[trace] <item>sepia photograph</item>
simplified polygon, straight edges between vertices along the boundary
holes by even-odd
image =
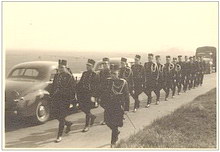
[[[213,1],[117,1],[44,1],[2,1],[2,49],[3,59],[2,88],[2,100],[1,104],[2,116],[2,150],[118,150],[219,150],[218,135],[218,80],[219,12],[219,1]]]

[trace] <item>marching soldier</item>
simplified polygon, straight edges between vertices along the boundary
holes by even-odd
[[[195,65],[193,61],[193,57],[189,57],[190,61],[189,62],[189,89],[190,91],[193,87],[194,82],[195,70]]]
[[[98,79],[97,75],[96,74],[93,70],[95,62],[94,60],[90,59],[88,59],[88,61],[86,65],[87,71],[83,72],[82,76],[78,84],[77,85],[77,96],[80,106],[81,110],[86,114],[85,126],[82,132],[87,132],[89,129],[90,124],[92,126],[94,123],[96,116],[91,113],[91,110],[94,105],[95,99],[97,97]]]
[[[174,73],[174,65],[175,64],[171,63],[171,58],[170,56],[166,56],[166,62],[164,66],[165,75],[165,79],[166,91],[165,101],[168,101],[168,99],[167,99],[169,95],[170,90],[174,91],[173,90],[173,85],[174,87],[173,81],[174,83],[173,79]]]
[[[133,77],[133,73],[130,67],[127,66],[127,59],[122,57],[121,60],[121,66],[119,72],[119,78],[125,79],[127,81],[130,94],[132,94],[134,86]],[[125,103],[126,108],[129,109],[130,104],[130,100],[127,100],[127,103]]]
[[[123,119],[124,111],[128,111],[129,110],[127,106],[123,106],[126,104],[124,103],[129,103],[129,94],[128,85],[127,81],[121,78],[119,78],[119,66],[117,65],[112,65],[110,66],[111,72],[111,78],[108,78],[106,83],[107,85],[102,95],[104,99],[105,103],[104,119],[106,123],[107,126],[112,130],[111,141],[111,147],[114,148],[118,139],[118,136],[120,133],[118,129],[118,127],[122,127],[123,125]]]
[[[193,82],[194,80],[193,86],[194,88],[198,86],[198,83],[199,79],[198,81],[199,77],[198,79],[199,75],[199,65],[198,61],[197,61],[195,56],[193,56],[194,67],[195,69],[194,68],[195,74],[194,73],[194,78]]]
[[[103,58],[103,64],[102,62],[103,68],[100,72],[99,77],[100,86],[99,89],[99,97],[101,97],[101,95],[107,88],[107,79],[111,77],[110,69],[109,64],[109,58]],[[99,99],[101,100],[100,102],[100,106],[103,108],[105,108],[105,102],[104,100],[106,99]],[[105,122],[103,121],[99,124],[104,125],[105,125]]]
[[[141,56],[140,55],[136,55],[135,58],[135,64],[131,67],[133,75],[134,89],[134,90],[131,94],[132,98],[133,97],[135,101],[134,108],[134,112],[136,112],[136,111],[139,107],[140,102],[138,98],[138,97],[143,91],[144,75],[144,68],[140,63]]]
[[[200,83],[199,83],[201,87],[203,83],[204,74],[206,69],[206,65],[205,61],[204,61],[202,56],[200,57],[201,67],[201,74]]]
[[[178,89],[178,96],[180,94],[182,87],[183,86],[184,86],[185,73],[184,69],[185,71],[184,67],[184,63],[182,61],[182,55],[179,55],[178,58],[178,62],[176,63],[180,66],[179,71],[180,69],[179,76],[180,80],[177,85]]]
[[[173,60],[173,62],[172,62],[174,66],[173,72],[172,87],[172,99],[175,95],[177,85],[178,87],[178,83],[180,80],[180,74],[179,76],[180,72],[179,69],[179,65],[177,65],[177,58],[174,57]]]
[[[181,67],[177,62],[177,58],[173,58],[174,70],[173,85],[173,90],[172,97],[174,97],[176,92],[176,86],[178,88],[177,93],[179,95],[181,87]]]
[[[153,62],[153,54],[149,53],[151,54],[148,54],[148,63],[147,61],[144,65],[145,74],[144,91],[145,93],[148,97],[148,99],[146,107],[147,108],[149,107],[152,101],[152,91],[156,92],[156,87],[157,79],[158,75],[157,64]]]
[[[188,87],[189,87],[190,75],[190,68],[189,70],[190,66],[188,59],[188,56],[185,56],[185,60],[183,64],[183,70],[184,82],[183,91],[186,92]]]
[[[59,60],[58,72],[59,73],[55,74],[52,86],[51,94],[52,96],[51,97],[53,101],[52,107],[53,107],[55,118],[58,119],[59,123],[59,126],[57,138],[55,141],[55,142],[59,142],[63,139],[61,138],[62,136],[65,125],[66,127],[67,125],[65,133],[66,132],[68,134],[71,129],[72,122],[68,121],[65,119],[68,114],[69,109],[70,105],[70,101],[73,99],[75,99],[75,95],[76,89],[75,91],[76,83],[73,76],[70,74],[66,66],[67,65],[67,61],[65,60]]]
[[[163,63],[162,65],[161,63],[161,59],[159,55],[157,55],[156,57],[155,55],[157,67],[158,72],[157,81],[155,95],[156,93],[156,104],[159,104],[160,95],[160,91],[162,88],[165,92],[166,94],[165,82],[164,67]]]

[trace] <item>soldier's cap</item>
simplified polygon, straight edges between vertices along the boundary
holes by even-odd
[[[192,59],[194,57],[190,56],[189,59]]]
[[[151,56],[153,57],[154,56],[151,52],[150,54],[149,52],[148,57]]]
[[[109,58],[106,57],[101,60],[103,61],[108,61],[109,63]]]
[[[87,64],[88,65],[93,65],[94,67],[95,61],[93,59],[88,59]]]
[[[127,59],[123,57],[121,58],[121,62],[127,62]]]
[[[160,55],[156,55],[155,57],[156,59],[160,58]]]
[[[195,58],[195,56],[192,57]]]
[[[111,72],[114,72],[119,70],[119,65],[115,64],[111,64],[110,67]]]
[[[182,56],[183,55],[178,55],[178,58],[181,58]]]
[[[103,63],[108,63],[109,62],[109,58],[106,57],[102,59]]]
[[[135,58],[140,60],[141,58],[141,56],[140,55],[136,55]]]
[[[64,65],[62,66],[67,66],[67,60],[60,60],[60,58],[58,62],[59,66]]]
[[[173,60],[177,60],[177,58],[175,57],[173,57]]]
[[[184,56],[187,57],[189,56]]]
[[[166,56],[166,58],[172,58],[170,56]]]

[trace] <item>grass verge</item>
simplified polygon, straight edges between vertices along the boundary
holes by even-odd
[[[176,110],[171,114],[169,115],[154,121],[151,125],[146,127],[142,130],[135,134],[131,136],[126,140],[122,140],[117,144],[117,148],[216,148],[216,88],[207,93],[196,98],[190,103]]]

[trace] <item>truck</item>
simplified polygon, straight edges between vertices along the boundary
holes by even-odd
[[[198,47],[196,50],[196,58],[199,57],[203,57],[203,61],[204,60],[206,64],[205,69],[205,73],[208,74],[215,72],[216,72],[216,47],[210,46],[205,46],[201,47]]]

